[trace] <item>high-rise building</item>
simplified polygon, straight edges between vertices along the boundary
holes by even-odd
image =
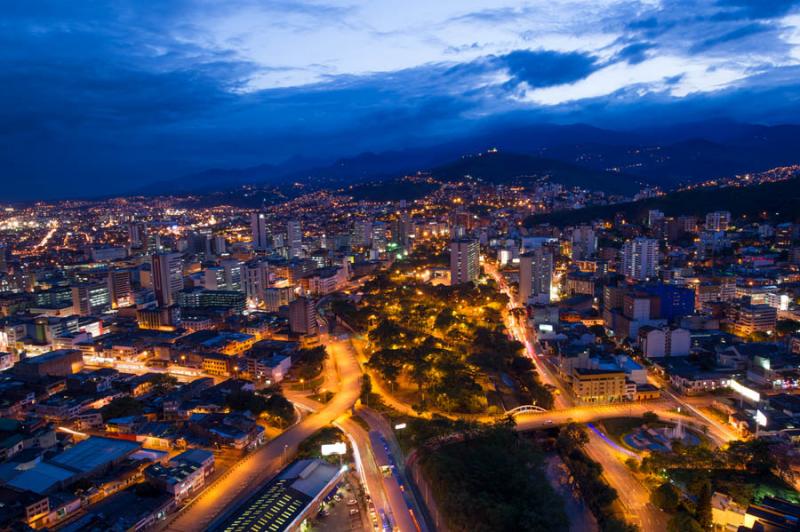
[[[658,240],[639,237],[628,241],[624,244],[622,252],[623,253],[622,272],[627,278],[635,280],[644,280],[655,277],[657,268],[658,256]]]
[[[121,269],[119,270],[110,270],[108,276],[108,284],[110,291],[112,308],[116,308],[128,306],[133,304],[133,293],[131,283],[131,274],[129,270]]]
[[[312,335],[317,334],[318,330],[316,309],[313,300],[304,297],[300,297],[289,303],[289,326],[292,333]]]
[[[269,285],[269,264],[265,261],[251,261],[245,265],[243,272],[244,274],[243,279],[244,291],[250,304],[259,305],[265,301],[265,292]]]
[[[143,247],[145,240],[146,233],[144,224],[137,222],[130,222],[127,227],[128,231],[128,243],[130,248],[138,249]]]
[[[292,258],[302,256],[302,238],[303,236],[301,222],[298,220],[291,220],[287,222],[287,242],[289,250],[289,257]]]
[[[73,307],[76,312],[82,316],[87,316],[99,314],[108,311],[111,307],[111,298],[108,284],[104,282],[99,282],[95,283],[87,283],[72,287],[72,293]]]
[[[451,285],[455,285],[474,281],[478,278],[480,273],[479,256],[479,245],[477,241],[467,239],[451,240],[450,247],[450,263]]]
[[[731,214],[727,211],[716,211],[707,214],[705,222],[705,230],[710,231],[725,231],[727,230],[731,220]]]
[[[549,303],[553,276],[553,253],[548,247],[540,246],[520,256],[519,269],[519,302],[523,305],[530,303]]]
[[[588,258],[595,254],[597,250],[597,238],[594,229],[588,225],[583,225],[574,228],[572,232],[572,260],[583,260]]]
[[[369,220],[358,220],[354,222],[353,231],[352,245],[358,247],[369,247],[372,242],[372,222]]]
[[[265,250],[269,248],[269,233],[267,232],[266,221],[266,217],[264,213],[251,213],[251,231],[253,246],[254,249],[259,250]]]
[[[168,306],[176,303],[176,294],[184,288],[183,271],[183,260],[181,255],[176,253],[166,253],[152,255],[152,267],[153,287],[156,294],[157,301],[160,306]]]
[[[220,261],[220,266],[223,268],[226,290],[237,291],[244,291],[243,280],[243,264],[241,261],[233,259]]]
[[[265,306],[267,311],[272,312],[278,312],[282,306],[288,306],[291,302],[295,300],[295,294],[292,287],[270,287],[265,290]]]
[[[387,245],[387,226],[385,222],[379,222],[374,223],[372,226],[372,248],[380,253],[386,251]]]

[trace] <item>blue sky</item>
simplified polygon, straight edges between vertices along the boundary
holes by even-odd
[[[800,2],[787,0],[507,1],[436,0],[313,2],[283,0],[63,2],[11,0],[0,4],[0,161],[6,199],[79,195],[102,189],[117,193],[141,184],[212,167],[240,167],[302,156],[314,159],[437,142],[492,124],[529,122],[588,123],[603,127],[626,128],[719,118],[765,123],[800,122]]]

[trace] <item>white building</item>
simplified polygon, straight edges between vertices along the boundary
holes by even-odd
[[[450,262],[451,284],[455,285],[474,281],[478,278],[480,273],[479,256],[479,245],[477,241],[467,239],[451,240],[450,247]]]
[[[644,326],[639,329],[639,341],[643,354],[648,358],[653,358],[677,356],[685,356],[689,355],[691,344],[690,331],[681,328],[659,327]]]
[[[628,278],[636,280],[645,280],[656,276],[658,260],[658,242],[654,239],[642,238],[640,237],[626,242],[623,247],[622,273]]]
[[[727,230],[730,224],[731,216],[730,212],[726,211],[716,211],[707,214],[705,220],[705,230],[714,232]]]
[[[550,249],[546,247],[538,247],[520,256],[519,269],[519,294],[520,304],[525,305],[529,303],[540,303],[545,304],[549,303],[553,276],[553,255]]]
[[[159,306],[168,306],[174,304],[176,300],[176,294],[184,288],[183,271],[183,264],[182,255],[175,253],[168,253],[164,254],[157,254],[152,256],[152,266],[153,286]]]

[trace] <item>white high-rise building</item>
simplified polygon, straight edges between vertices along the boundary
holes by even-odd
[[[658,241],[654,239],[643,238],[639,237],[628,241],[624,244],[622,252],[623,256],[622,267],[622,272],[627,278],[635,280],[645,280],[656,276],[658,261]]]
[[[251,229],[253,248],[257,250],[265,250],[269,248],[269,236],[266,225],[266,217],[264,213],[251,213]]]
[[[706,214],[705,222],[705,231],[725,231],[727,230],[731,220],[731,214],[727,211],[717,211]]]
[[[168,306],[174,304],[176,300],[176,294],[184,288],[183,271],[183,260],[181,255],[176,253],[167,253],[163,254],[157,254],[152,256],[152,268],[153,286],[159,306]]]
[[[269,286],[269,264],[265,261],[255,261],[245,264],[244,271],[243,283],[248,302],[257,306],[265,301],[265,295],[266,291]]]
[[[550,299],[553,276],[553,253],[548,247],[540,246],[520,256],[519,269],[519,302],[523,305],[530,303],[549,303]]]
[[[451,285],[455,285],[474,281],[478,278],[480,273],[479,254],[479,243],[475,240],[461,239],[451,241],[450,246],[450,263]]]
[[[301,222],[298,220],[291,220],[287,222],[287,243],[289,250],[289,258],[302,257],[302,238],[303,236]]]
[[[588,225],[583,225],[574,228],[572,232],[572,260],[585,260],[597,252],[597,238],[594,229]]]

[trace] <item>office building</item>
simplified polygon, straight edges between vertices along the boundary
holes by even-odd
[[[269,264],[265,261],[252,261],[243,266],[243,287],[249,304],[257,306],[265,301],[265,292],[269,285]]]
[[[82,316],[88,316],[101,314],[110,310],[112,305],[109,287],[107,282],[97,282],[95,283],[85,283],[71,288],[72,294],[72,303],[75,312]]]
[[[302,257],[302,238],[303,236],[301,222],[298,220],[291,220],[287,222],[287,243],[289,250],[289,258]]]
[[[628,386],[625,372],[621,370],[614,370],[579,368],[574,368],[572,375],[572,391],[578,404],[602,404],[619,402],[635,394],[635,384]]]
[[[623,247],[622,252],[622,273],[629,279],[642,281],[656,276],[658,257],[658,243],[655,239],[641,238],[636,238],[626,242]]]
[[[266,217],[264,213],[251,213],[251,233],[253,245],[253,248],[257,250],[266,250],[269,248],[270,236],[267,230],[266,221]]]
[[[777,324],[777,309],[765,304],[751,304],[744,301],[731,303],[726,312],[726,322],[731,332],[739,336],[748,336],[754,333],[769,333],[774,332]]]
[[[467,239],[451,240],[450,247],[450,263],[451,285],[456,285],[476,281],[480,274],[479,255],[479,245],[477,241]]]
[[[540,246],[520,256],[519,269],[519,302],[523,305],[531,303],[541,303],[546,304],[550,302],[550,298],[553,274],[553,255],[551,250],[544,246]]]
[[[365,248],[370,246],[372,242],[372,222],[369,220],[358,220],[354,222],[353,231],[352,245],[358,247],[363,247]]]
[[[152,256],[152,265],[153,287],[156,294],[157,303],[161,306],[168,306],[176,303],[177,293],[184,288],[183,271],[183,264],[182,255],[175,253],[168,253],[164,254],[156,254]]]
[[[307,335],[314,335],[318,333],[317,315],[315,306],[313,300],[304,297],[300,297],[289,303],[289,325],[291,333]]]
[[[117,308],[129,306],[133,304],[133,294],[131,282],[131,272],[128,270],[110,270],[108,276],[108,283],[110,290],[111,302],[112,308]]]

